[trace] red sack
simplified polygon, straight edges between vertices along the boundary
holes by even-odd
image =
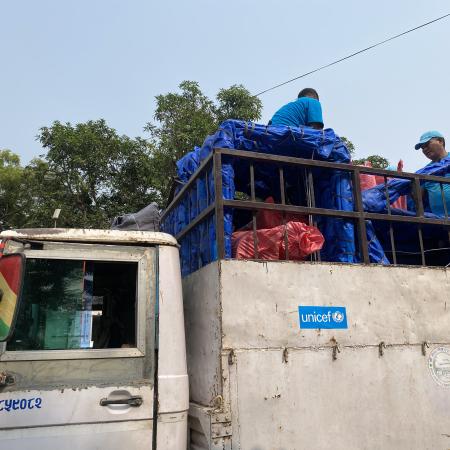
[[[407,196],[400,196],[392,205],[392,207],[396,208],[405,209],[406,211],[407,207]],[[403,170],[403,160],[399,160],[397,167],[397,171],[400,172],[404,171]]]
[[[364,191],[370,189],[374,187],[378,184],[374,175],[361,173],[360,176],[360,183],[361,191]],[[372,167],[372,165],[369,161],[365,161],[363,165],[365,167]]]
[[[322,248],[325,240],[324,237],[318,228],[299,222],[290,222],[286,224],[286,229],[288,241],[288,254],[289,260],[304,260],[309,255]],[[279,259],[286,259],[286,248],[284,234],[283,234],[280,245]]]
[[[361,191],[366,191],[364,190],[370,189],[376,186],[376,185],[384,183],[384,177],[382,176],[367,174],[361,173],[360,176],[360,181]],[[372,168],[372,165],[370,161],[366,161],[361,165],[364,167],[368,167]]]
[[[263,210],[259,210],[256,215],[256,225],[257,229],[268,229],[273,228],[277,226],[283,225],[283,213],[280,211]],[[292,221],[308,223],[308,216],[302,214],[296,213],[285,213],[285,223]],[[265,203],[275,204],[273,197],[269,196],[265,201]],[[252,229],[252,224],[251,222],[244,227],[240,230],[248,230]]]
[[[361,192],[372,188],[377,185],[385,183],[384,176],[379,176],[367,174],[360,174],[360,180]],[[394,202],[391,205],[392,208],[407,209],[407,196],[401,196]],[[399,160],[397,167],[397,172],[403,172],[403,161]],[[367,160],[364,164],[365,167],[372,167],[371,163]],[[389,177],[386,181],[393,179]]]
[[[285,243],[284,232],[286,228],[288,243],[289,260],[302,260],[310,254],[321,249],[324,243],[324,238],[320,231],[315,227],[307,225],[301,222],[296,222],[290,221],[284,227],[283,225],[268,229],[257,230],[256,232],[258,243],[258,259],[269,260],[274,260],[285,259]],[[253,231],[239,231],[232,234],[232,252],[233,258],[242,259],[255,259]]]
[[[283,237],[281,227],[274,227],[276,228],[258,230],[256,231],[258,246],[258,259],[271,260],[279,260],[279,252],[280,242]],[[256,259],[254,247],[253,231],[237,231],[232,234],[232,254],[233,258],[242,259]]]

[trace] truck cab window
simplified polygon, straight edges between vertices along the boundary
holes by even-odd
[[[6,346],[9,351],[83,349],[136,347],[137,262],[117,262],[27,258],[26,265],[22,301],[13,336]]]

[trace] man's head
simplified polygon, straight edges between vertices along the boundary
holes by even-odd
[[[429,159],[434,162],[438,161],[447,156],[447,152],[445,149],[445,140],[443,136],[440,132],[436,131],[429,131],[422,134],[419,141],[415,146],[415,150],[421,149],[424,155]]]
[[[305,97],[313,98],[314,99],[319,100],[319,96],[316,90],[312,88],[306,88],[302,90],[301,90],[298,95],[298,98]]]

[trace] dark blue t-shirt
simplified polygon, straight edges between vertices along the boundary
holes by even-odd
[[[313,123],[319,123],[323,124],[322,111],[320,102],[315,99],[307,97],[302,97],[285,105],[278,110],[271,119],[271,125],[278,125],[293,126],[297,127],[302,126],[307,126]]]

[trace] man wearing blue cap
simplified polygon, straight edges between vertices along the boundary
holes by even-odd
[[[415,146],[416,150],[422,149],[423,154],[434,163],[440,161],[448,156],[448,153],[445,148],[445,140],[443,135],[437,131],[429,131],[422,134],[419,141]],[[427,195],[431,210],[435,214],[443,216],[445,215],[444,205],[443,204],[440,184],[435,182],[425,182],[423,186],[424,192]],[[448,214],[450,214],[450,184],[442,184]],[[450,177],[450,173],[446,173],[445,177]]]

